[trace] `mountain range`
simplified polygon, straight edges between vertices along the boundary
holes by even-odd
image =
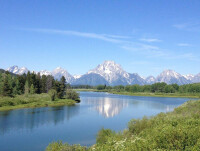
[[[86,74],[82,75],[75,75],[73,76],[64,69],[60,67],[58,67],[52,71],[42,70],[40,71],[40,75],[50,75],[54,76],[54,78],[59,80],[63,75],[65,77],[67,82],[73,85],[91,85],[93,86],[103,84],[114,86],[117,85],[129,85],[138,84],[140,85],[151,84],[159,82],[164,82],[168,84],[173,84],[175,83],[179,85],[194,83],[199,83],[200,81],[200,73],[196,75],[192,75],[190,74],[186,75],[182,75],[172,70],[166,70],[164,71],[156,77],[150,76],[146,78],[141,77],[141,76],[136,73],[129,73],[124,70],[121,66],[113,61],[106,61],[104,62],[93,69],[88,71]],[[17,74],[21,75],[28,72],[29,70],[25,67],[20,68],[17,66],[13,66],[9,68],[6,70],[12,73]]]

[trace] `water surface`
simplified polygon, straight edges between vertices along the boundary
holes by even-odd
[[[43,151],[48,144],[53,141],[62,140],[71,144],[76,143],[89,146],[95,143],[95,138],[98,131],[102,128],[109,128],[116,131],[119,131],[127,128],[127,123],[133,118],[141,118],[144,116],[152,116],[162,112],[172,111],[176,107],[189,100],[188,98],[176,98],[154,97],[132,96],[119,95],[95,92],[80,92],[81,99],[81,103],[74,106],[51,107],[22,109],[9,111],[0,112],[0,150],[5,151]]]

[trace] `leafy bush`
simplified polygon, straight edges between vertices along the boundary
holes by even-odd
[[[140,120],[138,119],[133,119],[128,123],[128,127],[129,131],[130,132],[134,134],[138,134],[144,129],[147,127],[148,127],[148,120],[145,116],[144,118]]]
[[[70,145],[66,143],[62,143],[62,141],[58,141],[58,142],[51,143],[46,149],[46,151],[86,151],[87,148],[85,147],[83,147],[79,145]]]
[[[56,90],[52,89],[48,91],[49,96],[50,94],[51,101],[55,101],[57,93]]]
[[[66,97],[67,99],[71,99],[77,101],[79,101],[80,100],[79,93],[78,93],[75,91],[71,89],[67,89],[66,92]]]
[[[100,144],[106,143],[107,139],[108,138],[113,135],[114,135],[114,132],[112,130],[108,129],[106,129],[102,128],[98,133],[97,135],[96,142]]]

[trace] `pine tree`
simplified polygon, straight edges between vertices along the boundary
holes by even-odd
[[[30,89],[30,94],[34,94],[35,92],[34,85],[32,83]]]
[[[2,95],[2,90],[3,82],[2,73],[0,73],[0,95]]]
[[[31,78],[31,74],[29,70],[26,76],[26,81],[27,81],[29,85],[28,85],[30,88]]]
[[[4,80],[3,81],[2,94],[4,96],[8,96],[12,97],[13,96],[12,93],[12,88],[10,84],[9,78],[8,75],[10,74],[5,74]]]
[[[46,84],[46,89],[47,93],[51,88],[52,90],[54,79],[52,76],[48,75],[47,77]]]
[[[63,94],[61,90],[61,83],[60,82],[56,80],[54,83],[53,89],[56,90],[57,94],[57,96],[60,100],[62,98],[62,94]]]
[[[47,78],[47,76],[46,75],[42,75],[41,82],[41,89],[42,93],[46,93],[47,91],[47,87],[46,89],[47,84],[46,86]]]
[[[62,98],[65,94],[66,82],[66,80],[64,76],[62,76],[61,79],[60,84],[61,82],[60,88],[61,86],[60,90],[61,88],[61,96]]]
[[[19,82],[19,94],[23,94],[24,92],[25,84],[26,80],[26,76],[24,73],[23,75],[19,75],[18,74],[17,79]],[[17,82],[16,83],[17,85]]]
[[[18,79],[16,79],[15,88],[16,88],[16,92],[18,95],[22,94],[22,90],[20,88],[20,83]]]
[[[36,85],[34,86],[35,88],[35,93],[40,94],[42,90],[41,89],[42,85],[41,87],[41,77],[39,72],[36,77]]]
[[[24,94],[27,96],[29,93],[29,84],[27,80],[24,87]]]

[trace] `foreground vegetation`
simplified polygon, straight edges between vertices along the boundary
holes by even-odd
[[[130,150],[189,150],[187,151],[194,150],[200,150],[200,101],[190,101],[177,108],[173,112],[165,113],[161,113],[154,117],[150,118],[136,119],[131,120],[128,124],[128,128],[122,132],[117,133],[109,129],[101,129],[97,135],[96,144],[88,148],[83,146],[77,145],[70,145],[66,143],[58,142],[54,142],[49,145],[46,149],[46,151],[59,151],[78,150],[82,151],[86,150],[90,151],[91,150],[101,151],[106,150],[113,150],[118,151],[125,150],[129,151]]]
[[[77,102],[80,102],[79,94],[73,90],[71,90],[70,85],[66,83],[65,76],[61,77],[60,81],[56,80],[51,76],[42,75],[28,72],[27,74],[19,75],[15,75],[10,73],[6,71],[2,72],[0,72],[0,111],[5,110],[15,109],[22,108],[39,107],[52,106],[73,105]]]
[[[161,82],[163,83],[157,83],[150,85],[129,85],[125,86],[121,85],[117,86],[108,86],[104,85],[92,86],[83,85],[77,86],[72,87],[77,91],[89,91],[102,92],[106,92],[110,93],[127,95],[140,96],[145,96],[164,97],[183,97],[196,98],[200,98],[200,83],[191,84],[183,85],[180,86],[176,84],[172,84],[168,85],[168,84]]]
[[[15,97],[0,97],[0,111],[15,109],[24,108],[44,107],[50,106],[52,107],[55,106],[74,105],[77,103],[74,100],[70,99],[58,99],[58,98],[53,101],[52,102],[51,98],[49,94],[42,93],[44,94],[31,94],[27,96],[23,95],[18,95]]]

